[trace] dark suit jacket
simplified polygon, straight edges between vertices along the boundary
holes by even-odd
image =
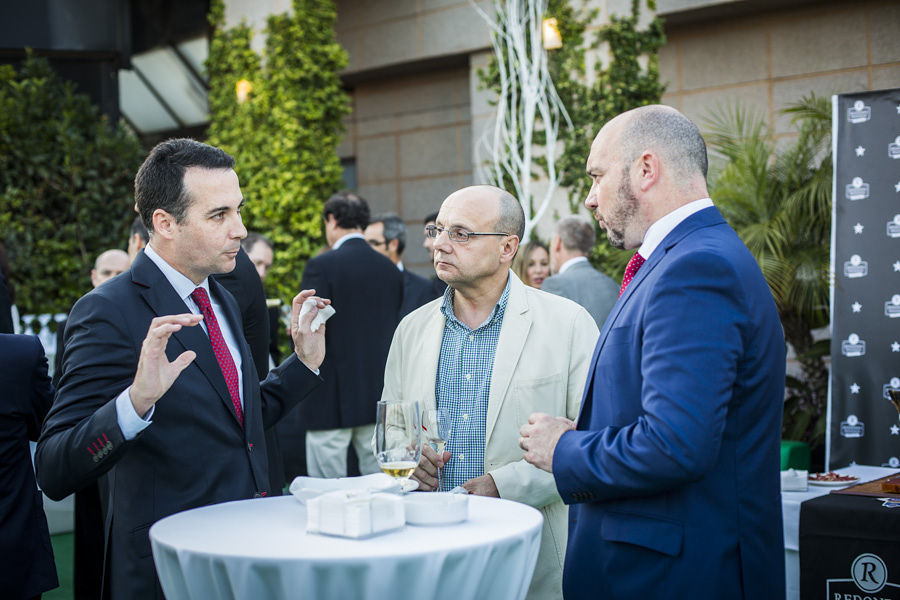
[[[754,258],[713,206],[691,215],[670,232],[638,272],[606,320],[593,357],[576,431],[562,435],[553,455],[553,472],[561,497],[570,506],[570,530],[564,577],[565,598],[718,598],[779,599],[785,595],[780,478],[780,441],[785,375],[785,347],[781,324],[771,293]]]
[[[434,293],[434,288],[432,282],[405,269],[401,272],[403,279],[403,299],[399,315],[400,320],[414,310],[440,296]]]
[[[264,288],[255,267],[242,248],[238,253],[235,268],[229,273],[213,275],[213,278],[232,294],[237,302],[243,323],[243,333],[249,347],[255,366],[259,381],[264,381],[268,373],[269,321]],[[269,468],[270,495],[280,495],[285,483],[284,468],[279,437],[274,426],[265,430],[266,445]]]
[[[206,334],[200,326],[182,328],[171,336],[165,353],[171,361],[188,348],[198,355],[156,404],[150,425],[133,439],[126,442],[117,422],[115,398],[132,383],[143,341],[153,317],[189,312],[185,304],[152,261],[141,252],[129,270],[82,297],[73,308],[67,321],[63,374],[54,404],[45,422],[36,454],[39,481],[47,496],[59,500],[104,473],[109,473],[110,509],[107,519],[107,570],[110,579],[103,584],[113,598],[162,598],[153,565],[148,530],[153,523],[170,514],[199,506],[266,495],[270,490],[263,432],[318,384],[320,380],[292,355],[260,384],[244,337],[236,336],[241,346],[245,427],[239,425],[223,377]],[[234,333],[243,330],[236,301],[213,279],[209,279],[210,292],[217,298]]]
[[[589,312],[596,322],[598,329],[602,328],[606,318],[617,299],[620,285],[615,283],[611,278],[593,268],[588,262],[581,261],[572,265],[563,273],[554,275],[546,279],[543,283],[541,289],[548,292],[567,298],[581,305]]]
[[[37,489],[30,455],[29,440],[37,440],[43,420],[51,406],[53,391],[47,371],[47,361],[41,344],[36,336],[0,334],[0,458],[0,556],[3,562],[0,566],[0,589],[4,598],[15,600],[32,597],[59,586],[47,524],[43,509],[41,492]]]
[[[314,399],[301,405],[301,419],[309,430],[344,428],[374,423],[376,408],[383,386],[384,368],[403,297],[402,275],[392,261],[372,249],[364,239],[353,238],[346,241],[336,250],[330,251],[309,260],[303,275],[302,288],[314,288],[319,296],[331,299],[337,313],[327,322],[326,333],[327,354],[320,371],[324,384],[313,394]]]

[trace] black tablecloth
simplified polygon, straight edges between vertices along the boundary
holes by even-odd
[[[879,600],[883,599],[900,600],[900,508],[885,508],[877,498],[870,497],[830,494],[803,502],[801,506],[799,528],[800,600]]]

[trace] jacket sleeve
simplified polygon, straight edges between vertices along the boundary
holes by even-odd
[[[569,350],[569,365],[566,382],[565,416],[573,421],[577,418],[592,353],[598,337],[598,329],[592,317],[581,307],[577,307],[577,312],[572,319],[568,337],[563,347]],[[539,508],[560,500],[553,474],[543,471],[521,459],[489,471],[502,498],[513,500]]]
[[[712,468],[718,456],[742,348],[742,330],[749,326],[742,281],[727,258],[712,252],[695,252],[679,256],[657,280],[644,308],[640,323],[626,324],[636,328],[629,344],[640,344],[636,349],[625,344],[603,349],[596,369],[607,358],[639,356],[639,389],[642,415],[628,425],[597,430],[567,432],[561,437],[554,454],[553,470],[561,496],[568,503],[576,502],[573,492],[596,501],[658,493],[700,478]],[[592,395],[592,403],[615,402],[620,389],[599,389],[596,379]],[[614,377],[630,377],[626,364]]]
[[[135,334],[128,330],[125,318],[117,304],[101,294],[88,294],[75,305],[67,322],[65,340],[64,370],[56,398],[44,423],[35,454],[37,480],[50,499],[60,500],[108,471],[122,456],[131,442],[126,442],[117,422],[115,398],[133,382],[140,350],[134,345]]]
[[[36,441],[39,437],[41,426],[51,407],[53,396],[53,389],[48,372],[48,362],[41,343],[38,338],[33,337],[33,357],[28,361],[31,366],[30,371],[29,400],[27,409],[25,413],[27,417],[27,428],[29,440]]]

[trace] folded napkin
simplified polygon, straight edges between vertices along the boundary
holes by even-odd
[[[404,503],[402,497],[396,494],[372,493],[365,491],[352,490],[328,492],[307,501],[307,532],[353,538],[362,538],[397,529],[405,525]]]
[[[808,491],[808,470],[801,470],[789,469],[787,470],[781,471],[781,491]]]
[[[289,488],[290,493],[296,497],[302,504],[312,498],[328,492],[339,491],[361,491],[373,493],[378,492],[401,492],[401,486],[397,480],[383,473],[377,473],[365,476],[329,479],[309,477],[296,477],[292,482]]]
[[[331,305],[328,305],[318,311],[317,315],[312,320],[310,327],[311,332],[316,332],[330,317],[334,315],[336,311]],[[304,316],[304,315],[312,310],[316,305],[316,300],[312,298],[309,298],[302,304],[298,319],[298,327]]]

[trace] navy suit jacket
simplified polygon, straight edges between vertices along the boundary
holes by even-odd
[[[218,300],[241,348],[244,408],[244,427],[238,423],[223,376],[205,331],[199,326],[184,328],[172,334],[165,351],[170,361],[189,348],[198,354],[156,404],[150,426],[127,442],[117,424],[115,398],[133,382],[143,341],[153,317],[189,312],[188,308],[153,262],[141,252],[130,269],[80,298],[67,320],[63,372],[55,402],[45,422],[36,454],[38,480],[48,496],[59,500],[105,472],[109,474],[110,489],[106,555],[108,579],[103,585],[112,598],[163,598],[154,570],[148,531],[155,521],[177,512],[214,503],[258,497],[270,493],[264,431],[321,382],[294,354],[260,384],[242,330],[240,313],[234,298],[211,277],[209,281],[210,291]]]
[[[432,282],[406,269],[402,270],[403,288],[403,299],[399,315],[400,320],[408,314],[439,296],[439,294],[435,294]]]
[[[385,365],[403,297],[402,274],[392,261],[371,248],[364,239],[350,238],[338,247],[308,261],[302,279],[302,289],[314,288],[319,296],[331,299],[336,314],[328,320],[325,334],[327,354],[319,371],[324,383],[314,394],[314,398],[300,406],[301,421],[309,431],[360,426],[375,423],[376,403],[380,399],[383,386]]]
[[[781,324],[770,292],[754,258],[715,208],[704,209],[684,220],[658,246],[614,306],[600,335],[589,373],[577,429],[562,435],[554,453],[553,470],[560,495],[570,507],[570,530],[564,577],[565,598],[783,598],[785,589],[780,488],[780,441],[785,374],[785,347]]]
[[[37,440],[42,421],[51,407],[53,391],[47,371],[47,360],[40,342],[36,336],[0,334],[0,449],[0,556],[3,562],[0,566],[0,587],[3,597],[15,600],[30,598],[57,587],[58,581],[46,518],[43,509],[41,492],[37,489],[30,455],[29,440]]]

